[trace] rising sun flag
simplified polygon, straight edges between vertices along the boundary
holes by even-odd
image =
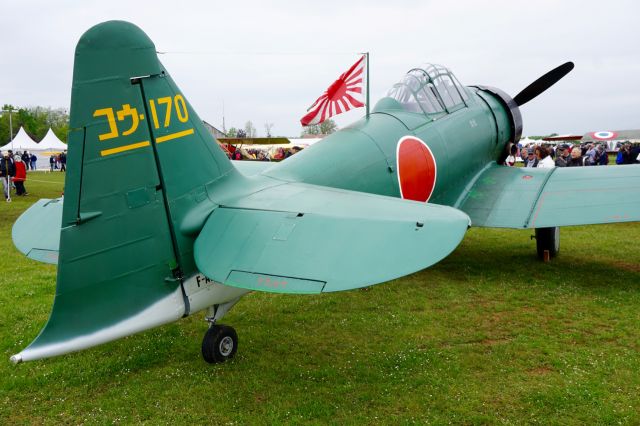
[[[366,67],[367,63],[366,59],[367,55],[362,55],[359,60],[355,63],[332,84],[314,103],[308,110],[307,114],[300,120],[303,126],[315,125],[321,123],[330,117],[347,111],[354,108],[362,107],[365,105],[363,97],[364,76],[366,72]]]

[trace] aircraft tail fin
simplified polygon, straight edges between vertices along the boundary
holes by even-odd
[[[15,362],[52,356],[86,348],[175,320],[189,312],[178,278],[195,269],[192,252],[196,235],[176,231],[184,226],[184,212],[196,210],[201,214],[187,228],[197,228],[215,206],[206,191],[226,179],[242,179],[174,83],[158,59],[154,44],[137,26],[126,22],[112,21],[94,26],[82,36],[76,48],[71,105],[67,171],[60,237],[57,282],[54,304],[48,323],[30,346],[12,358]]]

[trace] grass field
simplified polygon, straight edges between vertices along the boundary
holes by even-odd
[[[433,267],[404,278],[365,290],[315,296],[293,296],[252,293],[243,299],[223,320],[237,329],[241,343],[236,359],[223,365],[209,365],[200,359],[200,344],[206,326],[201,313],[163,327],[79,353],[13,366],[8,360],[34,338],[47,319],[55,288],[55,267],[28,260],[16,251],[10,238],[12,222],[36,199],[58,197],[62,189],[62,173],[31,173],[26,186],[31,195],[0,205],[0,250],[2,254],[0,284],[0,424],[114,423],[187,424],[385,424],[442,423],[639,424],[640,414],[640,223],[562,229],[561,257],[548,264],[538,263],[530,231],[471,229],[461,246],[447,259]]]

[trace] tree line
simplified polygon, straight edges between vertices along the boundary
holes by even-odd
[[[0,145],[4,145],[10,142],[12,133],[14,139],[21,126],[34,141],[38,142],[43,139],[50,127],[58,138],[63,142],[67,142],[67,134],[69,127],[69,116],[66,109],[45,107],[38,106],[34,107],[17,107],[6,104],[1,109],[5,111],[0,113]],[[12,125],[12,132],[10,130],[10,120]],[[10,114],[7,110],[12,110],[10,119]]]
[[[43,139],[50,127],[60,140],[66,143],[69,126],[69,116],[67,110],[63,108],[37,107],[17,107],[6,104],[1,109],[5,111],[12,110],[11,117],[12,131],[14,139],[21,126],[34,141],[38,142]],[[303,128],[302,135],[326,135],[337,131],[337,125],[333,120],[329,119],[318,125],[314,125]],[[257,136],[257,130],[251,121],[246,121],[244,128],[230,128],[227,132],[228,137],[249,138]],[[9,112],[0,112],[0,146],[9,143],[11,139]],[[274,125],[273,123],[264,123],[266,137],[271,137],[271,131]]]
[[[332,119],[328,119],[323,122],[324,123],[303,127],[301,134],[301,138],[308,135],[319,136],[327,135],[335,132],[338,128],[336,123]],[[248,120],[243,128],[230,127],[226,132],[227,137],[234,138],[253,138],[257,136],[257,131],[252,121]],[[273,123],[267,122],[264,124],[265,134],[267,138],[272,137],[271,131],[274,125]]]

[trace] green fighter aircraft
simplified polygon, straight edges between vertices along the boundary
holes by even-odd
[[[431,266],[453,252],[470,226],[536,229],[538,247],[553,254],[558,250],[558,226],[640,220],[639,166],[528,169],[500,166],[510,145],[519,141],[522,125],[519,106],[540,94],[574,67],[569,62],[546,74],[513,98],[496,88],[461,85],[448,69],[433,65],[413,69],[378,102],[370,115],[281,163],[230,162],[211,136],[158,59],[154,45],[144,32],[128,22],[110,21],[91,28],[81,38],[76,48],[71,103],[68,166],[63,200],[39,200],[18,219],[12,231],[17,248],[31,258],[57,264],[57,287],[52,311],[46,326],[29,346],[11,358],[15,362],[39,359],[81,350],[176,320],[203,310],[210,325],[201,345],[205,361],[222,362],[236,354],[238,338],[233,328],[217,323],[248,291],[310,294],[348,290],[385,282]]]

